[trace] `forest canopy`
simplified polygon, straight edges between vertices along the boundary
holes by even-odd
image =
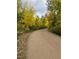
[[[47,4],[48,2],[47,7],[48,11],[47,12],[44,16],[40,17],[34,13],[36,12],[34,8],[35,7],[28,7],[26,2],[26,4],[25,4],[24,8],[22,8],[22,4],[21,0],[18,0],[17,5],[17,31],[18,33],[22,33],[36,30],[46,28],[48,28],[48,31],[53,32],[59,35],[61,35],[61,2],[58,0],[47,0]]]

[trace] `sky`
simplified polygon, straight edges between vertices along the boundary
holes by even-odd
[[[26,0],[22,0],[22,6],[24,6],[26,2],[27,1],[29,6],[34,6],[36,12],[36,16],[37,15],[40,17],[44,15],[46,15],[44,14],[48,11],[47,10],[46,0]]]

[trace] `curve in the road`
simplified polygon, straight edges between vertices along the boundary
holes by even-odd
[[[60,54],[61,51],[60,50],[61,46],[60,48],[61,44],[60,46],[61,42],[61,40],[60,36],[54,34],[49,32],[45,29],[43,30],[39,30],[32,33],[29,37],[27,42],[27,46],[26,55],[27,55],[26,59],[62,59],[60,58],[61,52]]]

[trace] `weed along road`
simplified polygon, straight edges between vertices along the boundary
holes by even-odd
[[[61,50],[61,46],[60,43],[61,45],[61,40],[60,36],[54,34],[47,31],[46,29],[41,29],[43,30],[39,30],[32,32],[27,41],[27,44],[26,49],[27,47],[26,52],[26,59],[61,59],[61,52],[60,54]]]

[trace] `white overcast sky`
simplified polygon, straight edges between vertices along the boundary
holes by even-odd
[[[34,7],[36,11],[36,15],[40,16],[44,15],[47,11],[46,0],[27,0],[22,0],[22,5],[23,7],[26,2],[27,1],[28,1],[29,6],[32,6],[30,5],[34,6]]]

